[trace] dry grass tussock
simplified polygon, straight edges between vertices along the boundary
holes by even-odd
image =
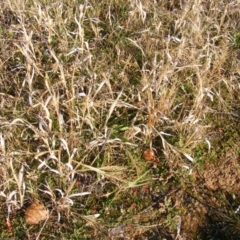
[[[236,209],[240,203],[238,191],[239,133],[239,115],[240,43],[239,2],[230,0],[218,1],[143,1],[139,0],[73,1],[17,1],[8,0],[0,2],[0,107],[0,163],[1,239],[47,239],[54,236],[58,239],[202,239],[217,236],[226,240],[240,233],[239,220]],[[46,213],[40,220],[34,218],[34,227],[23,220],[36,200]],[[158,164],[145,161],[143,155],[144,150],[151,151]],[[224,227],[217,222],[224,222]]]

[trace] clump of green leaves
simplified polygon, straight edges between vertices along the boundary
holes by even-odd
[[[237,32],[234,36],[234,47],[236,48],[240,48],[240,32]]]

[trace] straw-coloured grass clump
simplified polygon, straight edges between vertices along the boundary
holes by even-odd
[[[10,1],[0,2],[0,104],[1,108],[0,135],[0,198],[2,212],[0,234],[2,239],[47,239],[53,235],[59,239],[115,239],[119,238],[130,239],[203,239],[224,236],[227,240],[239,235],[238,212],[239,203],[238,199],[239,129],[239,14],[239,3],[235,1],[212,2],[202,1],[94,1]],[[33,211],[37,214],[31,218],[29,212]]]

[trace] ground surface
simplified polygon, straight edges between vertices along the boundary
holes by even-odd
[[[240,234],[240,193],[239,155],[240,115],[239,105],[240,71],[240,36],[239,1],[138,1],[132,0],[76,1],[14,1],[10,0],[0,2],[0,175],[0,200],[1,204],[0,225],[0,239],[187,239],[238,239]]]

